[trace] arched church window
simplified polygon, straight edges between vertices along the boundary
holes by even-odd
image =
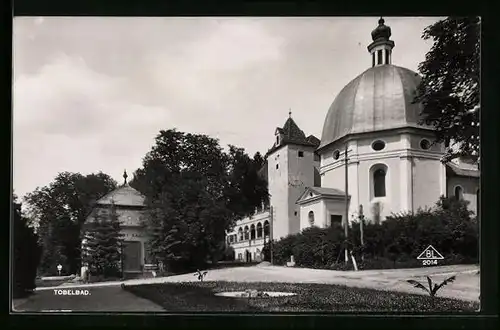
[[[238,229],[238,237],[239,241],[242,241],[243,239],[243,231],[241,227]]]
[[[340,152],[339,150],[335,150],[333,153],[333,156],[334,160],[338,160],[340,156]]]
[[[390,56],[389,51],[388,49],[385,49],[385,64],[390,64],[389,57]]]
[[[424,150],[428,150],[429,149],[431,145],[430,141],[426,139],[422,139],[420,142],[420,148]]]
[[[264,223],[264,237],[269,236],[270,232],[269,221],[266,220]]]
[[[375,53],[372,53],[372,67],[376,66],[375,65]]]
[[[244,231],[244,239],[247,240],[249,239],[249,230],[248,226],[245,226]]]
[[[250,237],[253,241],[256,237],[256,231],[255,226],[253,223],[250,228]]]
[[[313,226],[315,221],[314,217],[314,213],[315,212],[311,211],[308,213],[308,217],[309,223],[312,227]]]
[[[372,142],[372,149],[376,151],[380,151],[384,149],[385,147],[385,142],[380,140],[379,140]]]
[[[463,188],[460,186],[456,186],[454,189],[454,196],[456,200],[463,200]]]
[[[386,172],[384,169],[381,168],[377,169],[373,172],[374,194],[374,197],[385,197],[386,195]]]
[[[257,238],[261,238],[263,233],[262,223],[261,225],[260,221],[257,225]]]

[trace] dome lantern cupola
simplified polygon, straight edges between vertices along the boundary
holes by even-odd
[[[372,67],[380,65],[391,64],[392,50],[395,45],[393,41],[389,39],[391,36],[391,28],[385,25],[385,20],[381,17],[378,22],[379,25],[373,30],[371,34],[373,42],[368,46],[368,51],[370,52],[372,60]]]

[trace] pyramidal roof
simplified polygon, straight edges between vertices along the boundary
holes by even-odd
[[[306,136],[302,130],[298,126],[295,122],[290,115],[282,128],[278,127],[276,128],[276,132],[280,134],[281,138],[278,145],[276,142],[268,152],[268,154],[272,152],[283,145],[292,144],[308,146],[311,146],[315,148],[319,146],[320,140],[313,135]]]
[[[132,206],[141,207],[145,206],[145,197],[137,190],[133,188],[127,183],[112,191],[97,201],[97,205],[107,205],[128,206]]]
[[[291,117],[289,117],[285,123],[282,129],[282,134],[284,135],[284,139],[290,142],[296,141],[297,142],[307,142],[307,139],[303,131],[302,131]]]

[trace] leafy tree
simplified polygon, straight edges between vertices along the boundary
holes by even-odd
[[[225,231],[230,228],[236,219],[252,213],[267,200],[267,188],[265,182],[256,174],[263,162],[260,154],[251,159],[242,149],[230,146],[228,153],[224,153],[217,140],[207,136],[168,130],[159,132],[152,150],[144,157],[142,168],[138,169],[131,184],[145,195],[150,211],[150,215],[147,227],[152,239],[149,245],[150,252],[166,264],[188,267],[200,267],[208,259],[215,261],[223,257],[225,245]]]
[[[95,276],[112,277],[116,277],[120,275],[121,271],[121,257],[123,237],[122,238],[120,223],[115,208],[113,204],[109,209],[109,217],[105,216],[96,209],[93,216],[93,220],[89,225],[90,228],[87,233],[87,253],[84,254],[84,262],[88,265],[90,273]]]
[[[434,43],[431,49],[427,54],[424,62],[419,65],[419,70],[423,77],[417,91],[416,102],[421,102],[423,106],[422,117],[422,122],[434,126],[436,130],[436,142],[443,142],[448,146],[443,161],[448,161],[457,157],[464,156],[479,160],[480,83],[480,35],[481,23],[479,17],[467,17],[463,18],[449,17],[426,28],[423,33],[423,40],[431,39]]]
[[[241,218],[254,213],[256,208],[260,210],[263,206],[267,206],[269,202],[267,187],[267,182],[257,174],[265,162],[260,153],[256,153],[253,159],[248,156],[244,151],[244,149],[233,146],[229,146],[229,152],[227,156],[229,163],[229,178],[225,193],[227,197],[228,208],[234,213],[235,218]]]
[[[80,258],[80,232],[81,226],[92,209],[96,200],[116,188],[116,182],[110,177],[102,172],[85,176],[78,173],[63,172],[58,174],[48,186],[40,187],[25,196],[28,207],[29,216],[37,230],[40,243],[43,248],[43,253],[40,267],[41,273],[56,274],[56,264],[61,264],[64,270],[74,273],[79,272]]]
[[[35,281],[37,269],[41,254],[41,249],[37,241],[37,237],[32,227],[30,227],[28,219],[24,217],[21,211],[21,203],[17,203],[17,196],[14,195],[12,204],[14,217],[13,222],[13,254],[14,260],[13,264],[14,296],[18,297],[35,288]]]

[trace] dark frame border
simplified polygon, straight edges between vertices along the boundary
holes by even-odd
[[[365,314],[357,315],[265,314],[255,315],[215,314],[208,315],[196,314],[174,315],[136,314],[111,314],[29,315],[11,314],[9,324],[17,326],[41,325],[96,326],[149,326],[201,328],[219,327],[223,324],[240,328],[299,328],[362,327],[366,325],[371,328],[398,329],[404,327],[408,329],[483,328],[496,328],[498,321],[498,221],[495,217],[500,213],[497,194],[499,165],[496,145],[500,141],[495,125],[499,120],[499,100],[498,65],[500,39],[495,18],[488,14],[488,8],[479,2],[468,3],[466,8],[455,1],[449,3],[428,1],[434,15],[453,12],[454,15],[481,15],[483,20],[482,41],[482,129],[481,134],[482,148],[481,205],[488,205],[481,210],[483,221],[481,225],[481,313],[476,315],[433,316],[411,315],[383,315]],[[74,16],[213,16],[245,15],[252,16],[338,16],[349,15],[378,16],[382,12],[386,15],[430,16],[423,10],[425,1],[418,2],[416,7],[408,12],[409,3],[393,2],[372,2],[367,5],[329,2],[240,2],[232,1],[218,7],[215,3],[188,1],[114,1],[90,0],[82,1],[44,0],[16,0],[13,5],[13,13],[17,16],[53,16],[57,15]],[[12,42],[12,24],[10,11],[6,11],[6,41]],[[6,64],[8,84],[11,84],[11,62]],[[11,143],[7,146],[10,159],[10,176],[12,173],[12,162]],[[11,112],[3,112],[8,114],[7,122],[11,123]],[[9,89],[7,100],[12,96]],[[10,201],[12,188],[8,191]],[[10,251],[10,246],[3,251]],[[8,107],[13,108],[10,101]]]

